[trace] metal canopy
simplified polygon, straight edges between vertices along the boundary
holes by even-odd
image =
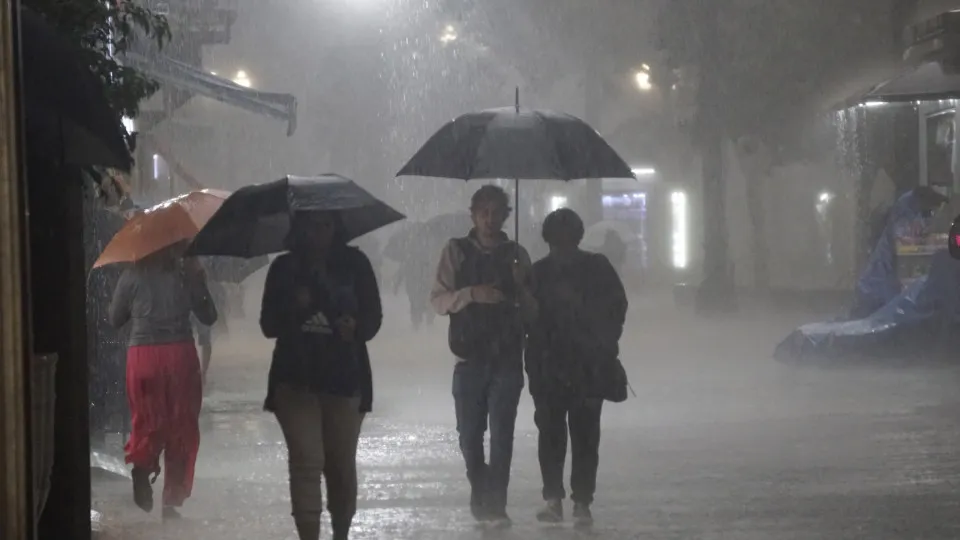
[[[134,53],[127,53],[122,60],[126,65],[136,68],[149,77],[166,84],[231,105],[239,107],[247,111],[272,117],[288,123],[287,136],[291,135],[297,130],[297,102],[295,96],[289,94],[266,92],[246,88],[226,79],[212,75],[198,68],[162,55],[150,58]]]
[[[945,71],[939,62],[928,62],[917,66],[913,67],[885,82],[878,84],[859,98],[859,102],[892,102],[931,101],[960,98],[960,73],[952,73]]]

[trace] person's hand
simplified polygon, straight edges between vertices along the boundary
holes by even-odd
[[[302,287],[296,290],[295,299],[298,306],[304,308],[309,307],[312,300],[311,294],[308,288]]]
[[[480,304],[497,304],[505,300],[505,298],[503,293],[493,285],[479,285],[471,287],[470,291],[470,296],[473,301]]]
[[[514,261],[511,266],[511,269],[514,282],[518,288],[525,288],[528,280],[529,272],[527,266],[521,265],[519,261]]]
[[[345,315],[337,319],[335,323],[341,339],[349,342],[354,340],[356,331],[357,321],[351,316]]]

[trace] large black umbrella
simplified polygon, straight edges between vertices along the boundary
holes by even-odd
[[[292,218],[295,213],[309,211],[336,211],[341,217],[348,241],[405,218],[405,216],[378,199],[349,179],[334,174],[315,177],[299,177],[289,176],[271,183],[246,186],[230,196],[193,240],[188,253],[195,255],[214,255],[251,258],[287,250],[287,239],[290,233]]]
[[[540,179],[568,180],[594,178],[635,178],[630,168],[609,144],[589,125],[574,116],[558,112],[520,109],[518,92],[515,107],[491,109],[463,115],[446,124],[430,138],[399,172],[396,176],[424,176],[463,179],[494,179],[507,178],[535,180]],[[519,204],[519,182],[514,196]]]
[[[26,128],[28,143],[39,148],[55,149],[64,161],[76,165],[96,165],[130,171],[132,160],[123,135],[124,131],[118,115],[107,100],[103,83],[90,68],[92,55],[96,53],[71,44],[39,15],[24,8],[21,12],[21,33],[23,88],[26,107]]]

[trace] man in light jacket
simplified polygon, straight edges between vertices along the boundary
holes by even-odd
[[[524,325],[536,319],[537,307],[532,292],[533,287],[530,257],[521,245],[508,239],[502,228],[510,213],[507,194],[496,185],[484,185],[472,196],[471,213],[474,227],[466,237],[452,239],[443,250],[430,298],[437,314],[450,316],[449,345],[457,361],[453,377],[453,390],[460,447],[464,458],[471,487],[470,509],[475,519],[501,528],[511,525],[506,509],[516,414],[524,382],[523,371]],[[484,438],[488,419],[491,433],[489,465],[485,460]]]

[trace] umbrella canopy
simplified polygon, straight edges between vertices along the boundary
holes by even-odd
[[[486,110],[463,115],[444,125],[410,160],[396,175],[454,178],[465,180],[507,178],[569,180],[591,178],[634,178],[631,169],[609,144],[592,128],[580,119],[563,113],[509,107]]]
[[[124,132],[119,116],[107,100],[103,83],[89,68],[92,52],[73,45],[67,41],[39,15],[27,9],[21,11],[21,32],[23,85],[26,107],[26,129],[29,143],[39,148],[58,149],[63,160],[74,165],[96,165],[130,171],[132,159],[124,138]]]
[[[405,216],[378,199],[349,179],[335,174],[313,177],[301,177],[289,176],[271,183],[247,186],[234,193],[195,238],[187,253],[198,255],[217,255],[249,258],[288,250],[286,243],[291,230],[292,218],[296,212],[321,211],[333,211],[340,214],[348,241],[405,218]]]
[[[115,263],[134,262],[180,242],[192,239],[217,211],[230,194],[228,192],[208,189],[185,194],[161,203],[132,217],[113,238],[100,255],[93,268]]]
[[[383,255],[392,260],[400,262],[404,261],[419,244],[422,243],[422,233],[424,229],[424,224],[419,222],[408,222],[389,237],[383,251]]]
[[[473,225],[470,215],[466,213],[451,213],[434,216],[425,222],[409,222],[390,237],[383,251],[383,255],[395,261],[401,262],[413,257],[419,257],[439,252],[450,238],[467,236]]]
[[[426,229],[431,234],[447,239],[453,237],[466,236],[473,227],[473,223],[470,214],[466,213],[449,213],[435,216],[425,222]]]

